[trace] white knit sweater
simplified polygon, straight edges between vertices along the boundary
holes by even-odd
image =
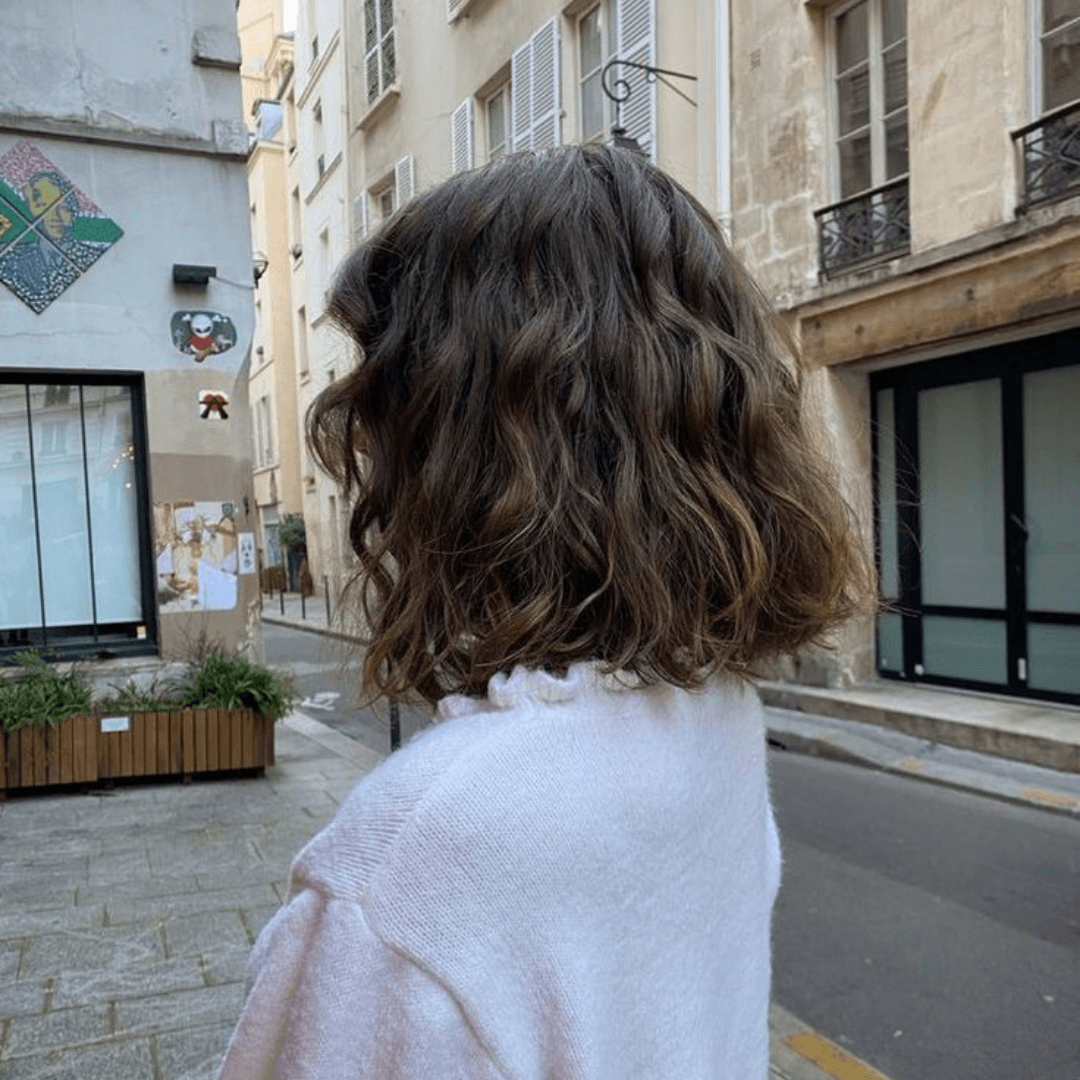
[[[779,880],[780,854],[767,791],[763,721],[757,695],[725,684],[690,693],[667,686],[628,688],[580,663],[564,679],[525,669],[492,679],[487,699],[448,698],[439,706],[440,722],[417,737],[357,785],[329,826],[309,843],[293,865],[290,901],[263,930],[249,963],[249,994],[220,1075],[225,1080],[405,1080],[766,1080],[770,915]]]

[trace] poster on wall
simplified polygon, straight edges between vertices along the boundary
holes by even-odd
[[[238,604],[238,558],[237,537],[232,504],[227,502],[186,501],[154,504],[154,512],[157,591],[160,612],[165,613],[194,611],[233,610]]]

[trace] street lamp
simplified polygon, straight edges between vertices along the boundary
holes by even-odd
[[[627,133],[621,122],[621,106],[632,95],[633,87],[626,76],[618,76],[609,86],[609,73],[617,67],[628,68],[644,72],[646,81],[653,82],[660,81],[696,108],[698,104],[667,80],[665,76],[697,82],[698,77],[622,59],[613,59],[604,66],[601,73],[601,86],[606,96],[615,103],[615,123],[611,126],[612,146],[644,155],[645,151],[635,139]]]

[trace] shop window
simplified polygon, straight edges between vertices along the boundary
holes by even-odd
[[[134,652],[153,651],[154,604],[147,489],[144,412],[141,382],[85,376],[74,382],[69,374],[63,383],[42,376],[4,377],[0,384],[0,524],[4,538],[0,572],[0,656],[34,648],[58,657],[103,651]]]

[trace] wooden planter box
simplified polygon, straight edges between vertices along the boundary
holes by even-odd
[[[0,730],[0,798],[9,790],[49,785],[86,784],[132,777],[180,776],[187,782],[193,775],[233,770],[263,770],[274,763],[274,720],[250,709],[185,709],[166,712],[134,713],[125,717],[73,716],[47,729],[25,727],[9,733]]]

